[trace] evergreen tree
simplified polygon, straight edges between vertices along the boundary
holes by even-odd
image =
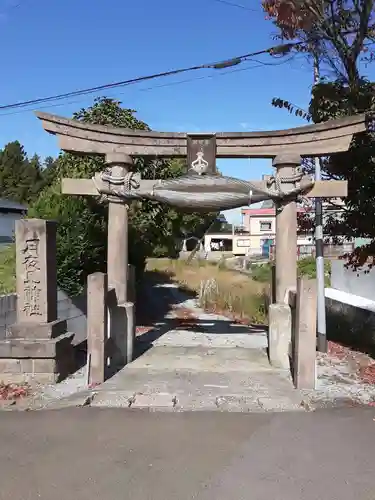
[[[17,140],[6,145],[1,153],[0,160],[0,196],[6,198],[23,203],[27,197],[27,187],[24,174],[28,163],[27,157],[23,147]]]
[[[49,156],[45,158],[42,171],[43,179],[43,188],[44,188],[51,185],[54,181],[56,177],[58,170],[58,159],[53,158],[52,156]]]

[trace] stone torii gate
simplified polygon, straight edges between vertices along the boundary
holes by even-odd
[[[348,184],[344,181],[324,181],[314,182],[310,176],[303,176],[300,171],[301,157],[316,157],[347,151],[354,135],[366,131],[366,116],[360,115],[334,120],[325,123],[278,131],[205,134],[194,134],[141,131],[95,125],[38,112],[37,115],[46,131],[58,136],[61,150],[82,154],[104,154],[108,168],[91,179],[62,179],[62,190],[63,194],[78,195],[105,196],[109,200],[108,241],[108,285],[115,289],[117,304],[127,303],[128,259],[128,202],[135,199],[146,199],[168,203],[186,210],[208,212],[239,207],[272,198],[276,204],[276,303],[288,304],[288,290],[295,290],[297,281],[297,217],[296,202],[299,195],[309,198],[320,197],[346,197]],[[261,181],[245,181],[216,174],[216,158],[272,158],[276,174]],[[142,180],[139,174],[132,172],[133,157],[188,157],[188,175],[172,180]]]

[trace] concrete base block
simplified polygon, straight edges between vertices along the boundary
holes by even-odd
[[[269,305],[269,357],[271,365],[277,368],[288,370],[290,369],[289,352],[291,341],[292,319],[290,306],[286,304],[281,304],[278,303]]]
[[[39,324],[24,322],[20,323],[16,323],[10,326],[6,333],[6,337],[10,339],[22,339],[26,338],[31,339],[54,339],[67,332],[67,324],[66,320],[57,320],[52,322],[46,323],[39,323]]]
[[[0,381],[7,383],[15,383],[32,381],[40,383],[54,383],[67,377],[74,369],[74,348],[72,342],[75,334],[69,333],[65,333],[57,338],[48,340],[42,339],[24,338],[8,339],[0,342]]]
[[[135,303],[129,302],[124,304],[123,308],[124,307],[126,311],[127,324],[126,339],[126,363],[129,363],[133,361],[134,352],[135,334],[136,329],[135,318]]]
[[[110,338],[111,362],[112,366],[122,367],[129,363],[133,360],[133,356],[135,337],[135,312],[134,303],[129,302],[110,308],[109,312]]]
[[[58,374],[53,373],[41,373],[37,374],[27,373],[12,374],[8,373],[0,373],[0,382],[4,384],[19,384],[28,383],[32,384],[35,383],[43,385],[56,384],[59,380]]]
[[[11,339],[0,341],[0,358],[54,358],[59,357],[61,353],[65,352],[71,345],[74,335],[73,333],[66,333],[54,339],[19,338]]]

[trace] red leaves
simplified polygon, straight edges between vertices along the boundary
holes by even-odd
[[[137,336],[140,335],[147,333],[148,331],[152,329],[152,326],[150,326],[146,327],[138,326],[136,328],[136,334]]]
[[[375,384],[375,363],[372,364],[366,367],[361,368],[360,371],[360,376],[363,381],[368,384]]]
[[[0,400],[14,400],[29,396],[30,395],[31,389],[29,385],[25,383],[26,384],[8,384],[0,383]]]
[[[375,361],[367,355],[360,352],[354,351],[348,348],[336,343],[332,342],[328,342],[328,355],[333,358],[347,362],[354,366],[354,370],[357,375],[362,382],[368,384],[375,384]]]
[[[361,268],[365,267],[364,271],[366,275],[374,267],[375,243],[373,240],[370,244],[366,244],[355,248],[352,253],[343,255],[342,258],[347,261],[345,265],[347,269],[351,268],[355,273],[355,271],[364,270]]]
[[[178,322],[178,327],[187,328],[196,328],[197,326],[197,319],[193,312],[190,309],[182,307],[177,306],[175,309],[176,319],[177,324]]]
[[[312,15],[310,10],[304,6],[304,2],[299,2],[296,0],[263,0],[262,4],[263,8],[267,14],[267,18],[273,19],[281,31],[284,37],[288,39],[293,39],[296,35],[296,31],[301,29],[308,30],[312,23]]]

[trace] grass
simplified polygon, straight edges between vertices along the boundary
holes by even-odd
[[[0,248],[0,295],[11,293],[16,291],[16,272],[15,253],[15,249],[14,244],[6,247]]]
[[[266,263],[264,264],[253,264],[250,266],[251,276],[253,280],[262,283],[269,283],[271,279],[271,263]],[[297,267],[297,271],[299,276],[305,276],[309,278],[316,278],[316,260],[312,257],[308,257],[298,261]],[[330,262],[325,260],[325,278],[326,286],[330,286]]]
[[[217,264],[195,260],[189,264],[184,261],[167,259],[148,259],[147,270],[161,272],[177,283],[185,290],[194,292],[198,295],[201,307],[208,311],[229,315],[239,321],[249,323],[264,324],[266,320],[266,305],[269,292],[269,284],[257,282],[245,275],[226,268],[222,261]]]

